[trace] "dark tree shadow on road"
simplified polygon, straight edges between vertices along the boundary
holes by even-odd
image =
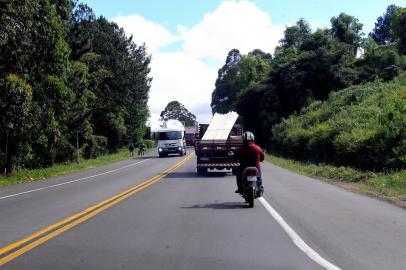
[[[201,204],[197,204],[192,206],[188,206],[182,207],[180,208],[189,209],[220,209],[218,210],[225,209],[239,209],[248,208],[248,204],[246,204],[242,202],[223,202],[225,203],[221,203]]]
[[[203,175],[196,174],[198,173],[194,171],[191,172],[191,171],[184,172],[186,171],[177,171],[179,172],[174,172],[170,173],[165,177],[168,178],[208,178],[223,177],[227,176],[227,173],[221,172],[213,172]]]

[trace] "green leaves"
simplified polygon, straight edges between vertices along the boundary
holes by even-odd
[[[194,126],[196,123],[196,116],[187,110],[185,106],[179,102],[177,101],[170,101],[160,115],[160,120],[162,121],[166,121],[170,119],[174,119],[178,120],[182,122],[187,126]]]
[[[391,25],[393,33],[397,41],[397,45],[400,53],[404,55],[405,53],[406,55],[406,26],[405,28],[406,22],[406,8],[396,8],[393,13],[392,18],[392,23]]]
[[[383,14],[383,16],[378,17],[377,21],[373,30],[370,34],[370,36],[374,39],[376,43],[380,45],[384,45],[394,41],[394,38],[391,32],[392,17],[394,12],[397,7],[394,5],[389,5],[386,10],[385,14]]]
[[[15,168],[16,164],[23,159],[27,149],[27,138],[29,135],[29,115],[31,110],[32,100],[32,87],[22,78],[15,74],[8,74],[5,79],[0,79],[0,123],[2,127],[0,133],[2,140],[2,145],[3,150],[1,155],[2,159],[0,164],[2,164],[8,173]]]
[[[338,17],[333,17],[331,20],[331,32],[333,37],[338,39],[341,42],[358,47],[358,45],[361,40],[361,33],[363,24],[358,21],[355,17],[348,15],[344,13],[340,13]]]
[[[386,168],[396,168],[401,169],[406,167],[405,158],[406,112],[405,108],[406,102],[402,97],[406,85],[401,77],[393,82],[385,83],[376,82],[348,88],[330,95],[329,99],[322,104],[316,103],[303,110],[303,114],[291,116],[273,128],[275,143],[280,150],[292,157],[320,162],[329,162],[338,165],[345,165],[358,167],[362,169],[369,169],[376,170]]]
[[[88,6],[81,4],[74,9],[74,0],[51,0],[15,1],[5,0],[0,5],[0,121],[0,168],[6,167],[8,173],[17,166],[28,166],[32,167],[45,166],[71,159],[78,138],[80,151],[84,157],[94,157],[109,150],[113,151],[130,141],[141,139],[145,131],[145,124],[148,114],[147,102],[151,79],[149,75],[150,56],[146,52],[145,46],[138,46],[114,23],[102,17],[97,19],[92,11]]]

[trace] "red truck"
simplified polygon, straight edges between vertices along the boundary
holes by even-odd
[[[188,146],[194,146],[195,144],[196,138],[197,140],[196,133],[185,132],[185,138],[187,147]]]
[[[197,138],[198,128],[197,124],[193,126],[186,126],[185,129],[185,135],[186,145],[189,146],[194,146],[195,142]]]

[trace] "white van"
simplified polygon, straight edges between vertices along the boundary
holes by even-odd
[[[156,131],[156,138],[158,142],[158,151],[159,157],[167,156],[169,154],[178,154],[182,156],[186,154],[186,143],[184,135],[184,127],[182,123],[177,120],[169,120],[163,124],[165,125],[160,129]]]

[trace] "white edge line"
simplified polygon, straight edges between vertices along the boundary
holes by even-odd
[[[298,248],[304,252],[308,257],[324,268],[328,270],[342,270],[338,267],[325,259],[308,245],[304,241],[285,221],[279,213],[262,197],[258,198],[258,199],[269,213],[274,218],[287,234]]]
[[[0,200],[18,196],[21,195],[30,193],[47,189],[64,185],[72,183],[77,182],[91,178],[97,177],[103,175],[111,173],[122,169],[136,165],[149,160],[152,158],[149,158],[144,160],[128,165],[112,170],[94,175],[78,179],[72,180],[65,182],[53,185],[35,189],[30,190],[5,196],[1,197],[0,196]]]

